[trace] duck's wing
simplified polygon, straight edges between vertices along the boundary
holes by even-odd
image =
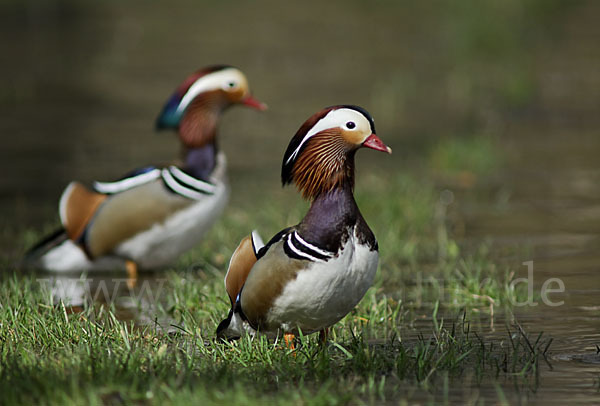
[[[161,169],[154,166],[146,166],[148,167],[139,168],[129,172],[119,179],[115,181],[107,182],[102,182],[96,181],[93,186],[95,191],[99,193],[110,195],[116,194],[156,180],[161,176]]]
[[[64,228],[75,228],[68,236],[82,245],[89,256],[95,258],[109,253],[121,243],[142,232],[162,223],[169,217],[199,201],[212,197],[218,188],[216,184],[195,178],[175,166],[171,166],[163,168],[148,167],[137,170],[114,182],[94,182],[94,193],[79,185],[75,191],[85,189],[88,193],[87,201],[67,199],[64,202],[74,202],[70,205],[65,203],[64,207],[71,207],[65,213],[83,211],[84,214],[76,216],[76,221],[69,221],[75,225]]]
[[[246,318],[254,328],[262,327],[268,312],[274,302],[281,294],[286,284],[297,277],[298,273],[311,267],[316,262],[325,262],[334,257],[334,253],[319,248],[302,239],[295,228],[288,228],[275,236],[259,253],[259,259],[253,266],[247,277],[240,296],[240,307]]]
[[[160,177],[161,173],[160,169],[153,167],[146,167],[132,171],[116,181],[112,182],[95,182],[93,191],[76,181],[71,182],[64,191],[59,202],[59,212],[60,218],[68,236],[72,240],[78,240],[82,235],[89,223],[96,213],[101,204],[106,200],[108,196],[124,192],[153,181]]]
[[[59,204],[59,213],[61,221],[68,237],[72,240],[77,240],[82,234],[99,207],[106,199],[107,195],[95,192],[90,190],[80,183],[74,181],[69,184],[62,194]]]
[[[94,182],[94,188],[97,192],[110,195],[120,193],[156,180],[160,178],[167,189],[174,193],[193,200],[200,200],[215,193],[217,186],[211,182],[195,178],[176,166],[170,166],[163,168],[149,166],[132,171],[117,181],[111,182]]]
[[[232,256],[227,273],[225,277],[225,287],[232,305],[228,315],[219,325],[216,332],[219,339],[233,339],[238,338],[241,334],[243,329],[242,324],[246,317],[241,315],[240,298],[240,294],[246,283],[248,276],[254,268],[257,263],[270,251],[273,246],[277,244],[290,229],[283,230],[277,234],[264,246],[256,231],[242,240]]]
[[[250,235],[244,238],[240,243],[231,257],[227,273],[224,280],[226,290],[229,296],[232,306],[235,304],[237,297],[243,286],[250,271],[258,258],[258,252],[264,245],[261,238],[255,230]]]
[[[76,181],[70,183],[63,192],[59,204],[59,215],[63,227],[55,233],[36,244],[26,255],[24,261],[34,267],[38,258],[55,249],[68,240],[73,241],[72,247],[84,250],[83,257],[94,258],[111,252],[118,244],[139,233],[161,223],[168,217],[198,201],[212,197],[221,181],[216,177],[209,182],[195,178],[174,166],[163,168],[148,166],[130,172],[115,182],[95,182],[91,189]]]

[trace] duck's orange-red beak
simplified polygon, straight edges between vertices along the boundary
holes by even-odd
[[[239,102],[241,103],[248,106],[256,109],[262,111],[266,110],[268,107],[267,105],[261,102],[252,96],[248,95],[243,99]]]
[[[377,134],[373,133],[363,142],[362,146],[373,149],[379,151],[386,152],[390,154],[392,153],[392,149],[384,144],[376,135]]]

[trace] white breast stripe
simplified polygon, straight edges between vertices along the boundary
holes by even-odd
[[[291,235],[289,235],[287,240],[287,244],[290,249],[295,253],[300,256],[312,261],[317,262],[325,262],[322,260],[317,258],[298,250],[293,244],[291,241]]]
[[[108,194],[112,194],[120,192],[149,182],[156,179],[160,176],[160,169],[154,169],[150,171],[133,177],[114,182],[94,182],[94,189],[98,192]]]
[[[214,194],[216,190],[216,186],[212,184],[195,178],[182,171],[178,168],[174,166],[170,166],[169,170],[174,177],[183,182],[196,189],[203,191],[207,193]]]
[[[196,200],[200,200],[207,197],[207,195],[193,190],[185,187],[180,184],[175,180],[171,174],[168,169],[162,169],[162,177],[166,184],[174,191],[178,194],[191,199]]]
[[[321,249],[307,242],[303,239],[299,235],[295,230],[294,234],[295,238],[302,244],[306,246],[308,248],[324,256],[330,257],[333,256],[333,253]]]

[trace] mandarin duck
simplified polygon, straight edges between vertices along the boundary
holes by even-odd
[[[311,202],[309,210],[299,224],[280,231],[265,245],[256,232],[243,239],[231,257],[224,284],[232,306],[227,317],[217,327],[217,337],[226,340],[239,338],[244,333],[253,334],[257,331],[272,336],[284,335],[286,342],[300,331],[305,334],[319,331],[326,337],[327,328],[340,320],[357,305],[373,282],[378,263],[378,242],[358,208],[353,195],[354,181],[354,159],[356,151],[363,147],[390,153],[390,149],[377,137],[373,120],[367,111],[357,106],[341,105],[323,109],[308,119],[300,128],[292,139],[283,157],[281,179],[284,186],[293,182],[303,197]]]
[[[172,129],[176,131],[183,146],[183,166],[148,166],[131,172],[115,182],[95,182],[92,191],[78,182],[71,182],[60,197],[59,214],[63,227],[33,247],[26,257],[25,263],[41,269],[59,271],[126,268],[133,273],[138,269],[156,269],[170,264],[182,253],[196,245],[222,212],[228,199],[228,185],[226,179],[226,158],[217,147],[217,125],[222,112],[232,105],[240,104],[263,110],[267,107],[251,96],[245,74],[233,67],[221,65],[208,67],[192,74],[180,85],[166,103],[156,122],[157,129]]]

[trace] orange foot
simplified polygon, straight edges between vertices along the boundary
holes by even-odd
[[[132,289],[136,285],[138,273],[138,268],[136,263],[130,260],[126,260],[125,263],[126,270],[128,275],[127,284],[128,288]]]
[[[284,340],[287,348],[293,350],[295,350],[295,335],[290,333],[286,333],[285,335],[284,333]]]

